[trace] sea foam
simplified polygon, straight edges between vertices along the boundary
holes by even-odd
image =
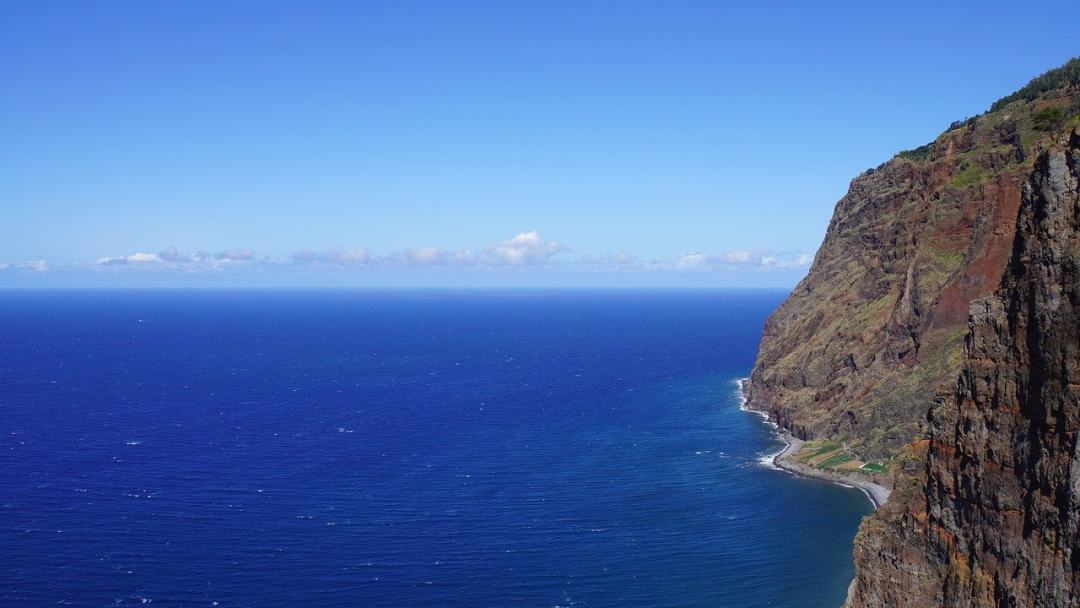
[[[779,425],[773,421],[768,413],[748,407],[748,400],[744,388],[745,383],[749,381],[749,378],[740,378],[733,381],[736,386],[736,392],[740,410],[754,414],[760,417],[764,423],[771,427],[777,439],[783,441],[783,444],[778,450],[761,454],[757,460],[758,464],[771,469],[780,470],[784,470],[776,464],[775,460],[788,449],[789,445],[779,430]]]

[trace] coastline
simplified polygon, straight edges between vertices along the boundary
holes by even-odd
[[[763,417],[767,423],[774,427],[778,437],[786,443],[782,450],[763,459],[764,463],[798,476],[819,479],[861,490],[873,504],[875,510],[885,503],[892,490],[884,485],[863,477],[855,473],[843,474],[807,466],[794,460],[795,456],[803,446],[804,441],[795,437],[780,427],[767,412],[750,407],[747,395],[749,377],[736,380],[741,399],[740,408]]]

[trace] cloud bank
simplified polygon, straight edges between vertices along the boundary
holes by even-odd
[[[221,270],[239,264],[247,264],[255,261],[255,252],[250,249],[229,249],[216,254],[198,252],[189,254],[179,252],[176,247],[171,247],[156,253],[137,252],[122,256],[110,256],[98,258],[92,265],[98,268],[109,268],[126,267],[141,270],[157,270],[187,272],[201,272]]]
[[[675,270],[690,271],[706,271],[739,268],[756,268],[766,270],[789,270],[809,267],[813,261],[813,255],[803,252],[757,252],[746,250],[734,250],[715,255],[710,255],[699,252],[690,252],[679,257],[674,264]]]
[[[571,249],[555,241],[545,239],[536,231],[525,231],[507,239],[474,249],[451,249],[435,246],[407,249],[380,255],[364,247],[331,247],[320,250],[300,250],[283,257],[259,256],[250,248],[229,248],[216,253],[203,252],[185,253],[172,246],[157,252],[138,251],[126,254],[100,257],[92,262],[61,267],[66,270],[91,270],[105,272],[169,272],[189,274],[231,272],[250,270],[299,272],[324,271],[344,272],[366,269],[422,268],[437,269],[468,268],[521,270],[526,269],[554,269],[588,272],[634,272],[703,273],[734,271],[793,271],[808,268],[813,260],[813,255],[805,252],[782,252],[746,250],[731,250],[714,253],[691,251],[667,260],[645,259],[628,252],[589,254],[573,257]],[[42,259],[28,259],[16,264],[0,264],[0,271],[47,272],[50,266]]]
[[[0,272],[11,271],[36,272],[46,272],[50,269],[47,261],[43,259],[26,259],[21,262],[13,263],[0,262]]]

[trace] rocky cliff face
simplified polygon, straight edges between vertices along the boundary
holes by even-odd
[[[895,489],[888,503],[863,522],[855,547],[857,574],[848,602],[854,607],[1080,606],[1080,205],[1080,60],[1075,60],[994,104],[992,111],[954,126],[928,146],[906,153],[858,177],[837,207],[825,240],[806,279],[769,320],[749,388],[750,405],[770,412],[797,437],[841,439],[859,456],[889,459]]]
[[[1042,153],[1025,188],[1014,250],[1000,288],[991,296],[972,303],[963,369],[956,387],[931,409],[925,467],[902,501],[894,504],[861,531],[856,547],[858,576],[849,602],[854,606],[892,607],[915,606],[1080,606],[1080,295],[1080,127],[1064,146]]]
[[[968,302],[991,291],[999,282],[1009,254],[1023,175],[1030,169],[1016,120],[993,117],[953,129],[917,155],[902,155],[858,177],[838,205],[810,272],[784,304],[770,317],[751,379],[749,401],[774,414],[783,426],[802,439],[839,439],[849,441],[857,454],[869,458],[889,457],[914,439],[939,386],[957,376]]]

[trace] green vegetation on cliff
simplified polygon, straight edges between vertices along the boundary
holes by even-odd
[[[990,112],[1001,110],[1012,103],[1020,100],[1031,102],[1048,93],[1070,88],[1080,86],[1080,58],[1073,58],[1061,67],[1051,70],[1033,79],[1025,86],[1013,93],[998,100],[991,105]]]

